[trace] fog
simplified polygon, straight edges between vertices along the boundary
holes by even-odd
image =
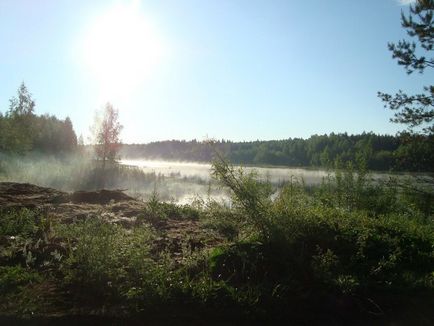
[[[189,174],[185,168],[180,174],[178,169],[173,169],[174,164],[167,162],[153,162],[152,168],[148,168],[124,161],[120,164],[108,165],[105,172],[104,189],[120,189],[129,195],[139,199],[147,200],[153,192],[157,191],[160,200],[182,204],[186,204],[198,199],[212,199],[220,201],[226,201],[228,197],[227,191],[219,187],[215,181],[210,178],[209,171],[210,165],[189,164]],[[100,162],[95,161],[90,153],[81,153],[76,155],[52,156],[33,154],[25,156],[14,156],[0,155],[0,182],[4,181],[36,184],[40,186],[49,187],[68,192],[80,190],[96,190],[102,187],[98,181],[101,176]],[[150,162],[146,166],[151,167]]]
[[[155,190],[160,199],[181,204],[186,204],[198,199],[207,200],[228,201],[229,195],[226,189],[222,189],[219,185],[211,176],[211,164],[206,164],[191,162],[176,162],[157,160],[121,160],[119,165],[112,166],[106,173],[104,189],[122,189],[128,194],[136,198],[147,200]],[[62,157],[33,154],[25,156],[1,156],[0,165],[0,181],[24,182],[57,189],[69,192],[80,190],[95,190],[99,188],[98,181],[99,163],[95,161],[89,153],[81,153]],[[259,178],[270,182],[275,186],[295,178],[300,181],[302,180],[308,185],[321,183],[323,177],[327,176],[329,172],[322,170],[315,170],[284,168],[244,167],[246,172],[256,171]]]
[[[143,159],[141,160],[121,160],[120,163],[124,165],[138,167],[145,172],[152,172],[168,176],[191,177],[198,177],[205,180],[210,180],[211,164],[207,164],[192,162],[177,162],[157,160],[149,160]],[[266,180],[274,184],[278,184],[284,182],[289,181],[295,177],[299,180],[303,180],[306,185],[313,185],[320,184],[325,176],[326,177],[331,173],[325,170],[313,169],[274,167],[258,167],[248,166],[242,168],[247,172],[251,172],[255,171],[260,179]]]
[[[211,176],[211,164],[207,164],[192,162],[179,162],[139,159],[141,160],[122,160],[117,164],[108,166],[105,172],[104,189],[119,189],[136,198],[147,200],[155,190],[160,200],[182,204],[188,204],[198,199],[228,202],[229,194],[227,190],[222,188]],[[80,153],[75,155],[57,156],[50,156],[33,154],[25,156],[0,156],[0,181],[25,182],[70,192],[80,190],[94,190],[102,188],[98,181],[101,176],[100,162],[95,161],[90,153]],[[306,186],[319,185],[326,176],[333,176],[333,172],[325,170],[296,168],[272,167],[257,167],[250,166],[242,168],[248,173],[255,172],[260,179],[270,182],[276,189],[285,182],[294,181],[303,182]],[[375,173],[370,175],[373,179],[387,179],[391,174],[383,173]]]
[[[229,194],[214,181],[211,175],[211,164],[192,162],[182,162],[158,160],[148,160],[144,159],[132,160],[123,159],[119,163],[125,167],[134,168],[138,168],[146,174],[154,174],[160,177],[162,181],[157,184],[157,190],[163,200],[170,200],[179,204],[186,204],[190,203],[196,199],[214,200],[220,202],[227,202],[229,199]],[[259,179],[271,182],[275,187],[291,180],[303,181],[307,185],[316,185],[322,182],[323,178],[328,176],[329,172],[322,170],[312,170],[297,168],[282,168],[278,167],[274,168],[256,167],[242,167],[247,173],[256,172]],[[148,195],[142,189],[129,187],[129,191],[136,194],[141,194]]]

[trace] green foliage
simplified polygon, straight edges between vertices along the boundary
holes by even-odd
[[[0,211],[0,240],[3,244],[0,248],[0,263],[13,266],[19,264],[22,266],[45,269],[56,268],[63,257],[66,250],[60,240],[53,231],[50,217],[45,213],[35,210],[21,209],[19,210],[4,210]]]
[[[8,211],[4,210],[0,210],[0,235],[5,236],[16,236],[29,237],[33,235],[37,230],[37,221],[39,218],[38,213],[27,209],[23,209],[21,210],[14,210]]]
[[[23,82],[17,92],[17,96],[11,98],[9,110],[4,117],[0,115],[0,152],[16,153],[21,154],[28,152],[32,150],[47,153],[52,153],[69,152],[75,150],[77,145],[77,139],[70,119],[61,120],[53,116],[46,115],[38,116],[34,114],[35,102]]]
[[[40,282],[43,278],[36,272],[23,267],[19,266],[0,266],[0,292],[4,295],[11,292],[17,291],[17,288],[27,285],[32,282]]]
[[[345,295],[356,293],[362,296],[379,288],[410,288],[428,286],[434,265],[434,236],[432,223],[422,224],[416,219],[409,219],[407,213],[401,214],[393,207],[383,207],[368,194],[372,189],[363,172],[359,170],[356,175],[350,166],[342,172],[338,173],[335,179],[324,186],[330,191],[326,198],[334,203],[324,202],[321,192],[318,198],[309,196],[299,184],[290,183],[281,190],[274,201],[269,200],[265,192],[258,192],[258,187],[251,178],[243,179],[243,174],[239,172],[238,177],[226,162],[216,162],[214,170],[220,180],[230,187],[249,221],[255,225],[261,234],[260,243],[251,242],[236,244],[213,256],[212,261],[214,272],[226,281],[242,286],[250,286],[260,284],[268,289],[270,294],[275,286],[288,289],[288,295],[299,295],[306,291],[312,293],[313,297],[330,290]],[[390,199],[390,194],[376,193],[379,195]]]
[[[77,138],[73,128],[72,123],[69,117],[64,120],[60,120],[54,116],[44,115],[34,117],[33,126],[35,130],[33,137],[33,150],[41,152],[45,154],[55,154],[72,152],[76,150],[77,146]]]
[[[231,190],[233,195],[232,200],[234,207],[243,209],[248,223],[254,226],[261,234],[264,239],[269,238],[272,231],[272,223],[270,213],[271,202],[270,198],[272,191],[270,184],[259,182],[256,178],[255,171],[247,174],[240,168],[236,169],[224,160],[224,159],[220,159],[213,162],[212,173],[214,177]]]
[[[337,210],[331,210],[325,213],[311,208],[303,212],[303,215],[293,214],[280,222],[280,227],[285,230],[286,238],[273,239],[267,244],[249,242],[236,244],[220,251],[211,257],[212,276],[216,279],[237,288],[239,293],[246,291],[251,292],[252,287],[257,289],[258,309],[266,302],[273,302],[278,305],[284,305],[284,302],[301,303],[313,313],[317,313],[322,309],[316,300],[330,300],[331,294],[338,301],[346,297],[355,304],[362,298],[375,298],[383,291],[401,291],[401,295],[411,289],[431,288],[432,272],[434,264],[432,227],[426,228],[399,218],[382,221],[355,214],[339,216]],[[336,302],[329,307],[331,311],[340,308]]]
[[[69,254],[62,264],[61,270],[64,274],[64,282],[71,287],[78,298],[88,300],[95,296],[100,299],[105,297],[109,300],[122,294],[133,283],[145,277],[148,270],[154,264],[149,255],[150,245],[153,238],[152,233],[145,227],[135,229],[130,233],[118,226],[107,223],[97,219],[92,219],[67,227],[60,227],[59,233],[69,241]]]
[[[261,319],[265,321],[292,320],[312,321],[316,318],[325,318],[323,322],[349,321],[390,310],[396,312],[405,307],[409,299],[424,293],[432,300],[434,288],[434,228],[431,211],[424,215],[426,200],[410,187],[404,188],[398,183],[379,183],[371,180],[361,158],[358,165],[344,164],[318,188],[306,188],[302,180],[294,179],[276,189],[254,175],[233,167],[223,160],[214,163],[214,175],[224,186],[229,188],[233,197],[231,204],[226,205],[211,201],[181,206],[162,202],[155,190],[142,214],[153,215],[159,223],[139,223],[128,229],[91,216],[82,221],[68,224],[49,219],[49,215],[26,210],[4,213],[0,220],[0,240],[4,246],[1,252],[0,289],[6,289],[9,298],[21,298],[19,302],[29,311],[34,304],[23,299],[43,292],[31,284],[51,284],[62,293],[67,305],[84,313],[137,315],[146,316],[154,314],[184,316],[194,312],[195,316],[224,316]],[[192,224],[218,231],[225,239],[203,249],[194,250],[188,241],[188,229],[175,252],[170,245],[173,234],[164,234],[168,223],[172,226]],[[387,298],[396,296],[403,298],[403,304],[386,306],[383,311],[383,303],[389,304]]]
[[[421,73],[428,68],[434,68],[434,57],[428,57],[432,55],[434,43],[434,30],[433,25],[434,1],[430,0],[419,0],[410,5],[408,16],[402,12],[401,19],[402,27],[406,29],[408,35],[417,40],[412,42],[405,40],[399,41],[397,44],[393,43],[388,44],[389,49],[392,53],[394,59],[397,59],[397,64],[405,67],[407,73],[410,74],[416,71]],[[412,95],[408,95],[402,91],[400,91],[394,95],[379,92],[378,95],[389,109],[396,111],[395,116],[391,121],[408,125],[410,130],[414,131],[416,127],[423,127],[418,131],[432,136],[434,132],[434,86],[430,85],[425,87],[423,93]],[[419,54],[421,50],[424,54]],[[416,46],[417,41],[419,48]]]
[[[230,241],[237,240],[243,234],[240,234],[242,229],[246,230],[245,226],[246,222],[241,213],[233,208],[220,204],[214,201],[209,201],[206,206],[202,213],[202,220],[204,225],[208,228],[217,231],[221,235]]]
[[[211,147],[208,142],[188,141],[165,141],[139,145],[140,144],[122,145],[121,153],[124,157],[192,161],[200,161],[211,162],[214,158],[214,148],[225,154],[231,164],[274,165],[308,167],[319,167],[330,168],[334,167],[335,160],[344,163],[353,162],[353,164],[362,159],[366,162],[366,168],[371,170],[384,171],[392,170],[397,171],[434,171],[432,165],[434,149],[432,136],[407,134],[395,136],[364,133],[358,135],[338,134],[332,133],[328,135],[314,135],[307,139],[292,138],[283,140],[243,142],[217,141]]]
[[[399,199],[404,207],[406,207],[410,212],[419,213],[427,220],[431,219],[432,221],[434,214],[434,185],[429,181],[431,180],[421,177],[414,179],[408,178],[401,180],[392,180],[393,183],[399,191],[400,193]]]
[[[372,217],[378,217],[389,214],[405,214],[408,218],[419,219],[427,219],[432,218],[433,212],[434,186],[430,177],[420,177],[390,176],[388,180],[375,179],[370,176],[363,167],[355,169],[350,162],[346,167],[337,168],[334,175],[330,175],[322,180],[322,184],[318,187],[314,187],[314,197],[324,205],[349,211],[360,211]]]
[[[30,150],[33,145],[32,135],[34,130],[34,125],[32,124],[34,116],[34,111],[35,103],[27,89],[23,81],[17,92],[17,97],[12,97],[10,100],[10,105],[4,123],[4,127],[6,127],[4,135],[4,141],[3,147],[8,150],[23,152]]]
[[[166,219],[167,215],[162,202],[160,200],[159,195],[155,186],[154,184],[154,189],[147,203],[147,211],[144,213],[148,216],[150,216],[151,220],[157,220]]]

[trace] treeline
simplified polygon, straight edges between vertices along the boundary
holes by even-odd
[[[36,115],[34,112],[35,103],[23,82],[17,91],[17,96],[10,99],[10,105],[4,116],[0,111],[0,152],[13,153],[24,153],[30,151],[39,151],[45,153],[55,153],[68,152],[74,150],[77,146],[77,137],[73,129],[72,122],[68,117],[64,120],[59,119],[54,116],[47,115]]]
[[[211,162],[216,149],[224,154],[231,163],[238,164],[278,165],[298,167],[332,167],[338,162],[364,162],[368,169],[380,171],[434,171],[434,136],[407,134],[403,133],[397,136],[385,135],[379,135],[372,133],[363,133],[358,135],[338,134],[331,133],[330,135],[314,135],[307,139],[293,138],[282,140],[241,142],[217,141],[212,143],[195,141],[179,141],[175,140],[155,142],[147,144],[135,144],[123,145],[120,155],[126,158],[140,158],[191,161]]]

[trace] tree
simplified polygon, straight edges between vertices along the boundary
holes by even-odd
[[[1,153],[4,149],[5,151],[6,141],[6,132],[7,120],[4,118],[2,113],[0,111],[0,151]]]
[[[79,137],[78,136],[78,141],[77,145],[82,148],[85,146],[84,141],[83,135],[81,133]]]
[[[95,122],[92,129],[95,145],[95,152],[98,159],[102,161],[102,169],[104,172],[105,166],[107,161],[114,161],[121,144],[119,136],[123,126],[119,123],[118,110],[113,108],[113,104],[107,103],[102,112],[97,113],[95,117]]]
[[[20,152],[24,152],[32,149],[33,143],[34,123],[35,117],[34,112],[35,102],[23,81],[17,91],[17,96],[10,99],[10,104],[9,109],[6,114],[5,129],[5,149],[9,151]]]
[[[17,97],[12,97],[10,100],[10,105],[8,113],[11,116],[16,115],[20,116],[29,115],[33,115],[34,113],[35,102],[32,97],[23,81],[17,91]]]
[[[69,117],[66,117],[63,123],[63,149],[66,150],[71,151],[76,149],[77,147],[77,137],[73,128],[72,122],[71,121]]]
[[[408,15],[401,13],[401,26],[406,29],[407,33],[410,37],[415,38],[419,45],[418,47],[415,41],[411,42],[406,40],[402,40],[397,43],[389,43],[388,48],[392,53],[392,57],[397,60],[398,65],[404,66],[408,75],[416,71],[423,73],[426,68],[434,68],[434,59],[431,55],[434,44],[434,29],[433,22],[434,0],[417,0],[415,4],[410,6]],[[413,95],[409,95],[400,90],[394,95],[378,92],[378,95],[385,104],[385,106],[397,112],[391,120],[392,122],[405,124],[409,126],[409,130],[414,132],[416,127],[422,128],[421,133],[430,135],[434,134],[434,85],[424,87],[423,93]],[[424,54],[419,54],[420,50]]]

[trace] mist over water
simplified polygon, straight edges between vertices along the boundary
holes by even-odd
[[[228,192],[220,188],[216,182],[212,179],[211,172],[212,164],[193,162],[138,159],[122,159],[119,163],[122,165],[133,168],[137,168],[147,174],[154,174],[163,177],[157,186],[157,190],[165,201],[169,199],[180,204],[187,204],[192,202],[196,198],[206,198],[225,202],[229,201],[229,196]],[[260,180],[268,181],[277,188],[282,185],[288,182],[298,182],[303,183],[307,186],[313,186],[320,185],[326,177],[334,177],[335,173],[331,170],[282,167],[270,167],[242,166],[243,170],[247,173],[255,172]],[[394,174],[388,173],[370,172],[369,176],[374,182],[387,180],[392,176],[396,178],[411,178],[416,177],[433,180],[432,176],[425,173],[420,174],[412,173],[398,173]]]
[[[104,189],[120,189],[129,195],[139,199],[148,200],[154,191],[157,191],[159,200],[181,204],[187,204],[199,198],[216,200],[220,202],[228,199],[227,190],[221,188],[210,177],[210,165],[189,163],[188,168],[181,164],[176,168],[172,162],[155,161],[145,164],[148,168],[130,161],[122,161],[122,164],[116,164],[106,167],[106,179]],[[102,186],[97,182],[100,172],[101,163],[94,160],[92,155],[88,153],[82,153],[60,157],[35,154],[24,156],[14,156],[0,155],[0,181],[25,183],[29,183],[45,187],[49,187],[68,192],[83,190],[88,191],[98,190]],[[184,169],[179,169],[180,165]]]
[[[103,188],[110,189],[122,189],[126,194],[147,201],[155,190],[157,192],[160,200],[180,204],[189,204],[197,199],[224,202],[230,202],[230,195],[227,189],[223,189],[211,176],[211,164],[190,162],[139,159],[131,160],[123,159],[119,163],[109,167],[106,172],[107,179]],[[0,156],[0,181],[26,182],[46,187],[50,187],[69,192],[80,190],[86,190],[90,191],[99,189],[97,178],[100,163],[94,160],[92,155],[86,153],[58,157],[32,154],[24,157],[12,156]],[[308,186],[313,186],[321,184],[324,178],[335,176],[332,170],[274,167],[259,167],[249,166],[242,169],[247,173],[254,172],[259,179],[270,182],[276,191],[282,185],[287,182],[301,182]],[[387,180],[392,174],[384,173],[370,173],[370,177],[376,180],[380,179]],[[411,175],[399,173],[398,177],[407,177]],[[433,179],[425,174],[425,178]]]
[[[178,162],[158,160],[144,160],[146,159],[134,160],[122,159],[119,164],[130,166],[137,167],[145,172],[149,173],[149,172],[163,175],[168,176],[193,177],[197,177],[201,178],[205,180],[209,180],[211,176],[210,174],[211,170],[211,164],[198,163],[194,162]]]
[[[133,168],[138,168],[147,174],[152,173],[156,175],[165,177],[164,181],[157,184],[157,190],[166,200],[169,199],[179,204],[187,204],[198,198],[207,199],[211,199],[220,202],[229,202],[229,194],[215,183],[211,175],[211,164],[192,162],[170,161],[158,160],[136,159],[135,160],[123,159],[119,164]],[[242,169],[247,173],[255,172],[259,179],[269,182],[274,185],[278,185],[292,180],[293,181],[303,182],[307,185],[317,185],[321,183],[324,178],[332,174],[324,170],[313,170],[298,168],[266,167],[255,167],[249,166]]]
[[[144,159],[140,160],[121,160],[120,164],[137,167],[148,173],[151,172],[168,176],[191,177],[196,177],[209,181],[211,178],[211,164],[191,162],[177,162],[157,160],[149,160]],[[272,167],[255,167],[249,166],[242,168],[248,173],[255,171],[260,179],[267,180],[272,183],[275,184],[288,181],[295,178],[300,181],[303,180],[306,185],[313,185],[320,184],[324,178],[331,174],[331,173],[325,170],[296,168]]]

